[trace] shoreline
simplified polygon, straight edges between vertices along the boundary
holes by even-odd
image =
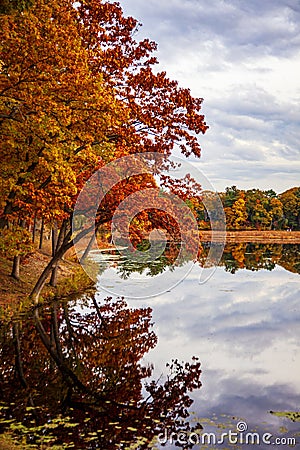
[[[291,231],[269,230],[262,231],[252,230],[247,230],[243,231],[226,231],[226,243],[261,243],[288,244],[300,244],[300,231]],[[200,236],[201,242],[224,242],[224,234],[217,231],[213,233],[213,240],[212,237],[212,231],[200,230]]]
[[[25,304],[38,275],[42,270],[50,259],[50,255],[48,249],[42,250],[37,250],[32,254],[25,258],[21,265],[20,281],[16,281],[10,276],[12,261],[4,257],[0,257],[0,310],[2,306]],[[42,295],[43,299],[50,299],[56,297],[71,295],[75,292],[81,292],[91,287],[92,283],[81,267],[76,258],[72,257],[72,251],[70,251],[68,256],[59,263],[59,271],[58,284],[57,288],[52,288],[47,284]],[[264,231],[249,230],[245,231],[226,231],[226,244],[252,243],[263,244],[300,244],[300,231],[278,231],[270,230]],[[224,243],[224,234],[221,232],[214,232],[212,237],[212,232],[207,230],[200,230],[200,239],[202,243],[209,242]]]
[[[25,305],[30,303],[29,296],[38,277],[50,260],[51,256],[47,250],[36,250],[21,261],[20,274],[20,280],[15,280],[10,276],[12,264],[12,260],[4,257],[0,257],[0,309],[9,307],[14,309],[21,305]],[[42,293],[41,298],[44,302],[55,298],[63,298],[74,295],[78,293],[83,293],[94,284],[86,274],[78,262],[67,257],[59,262],[57,287],[53,287],[49,286],[48,281]]]

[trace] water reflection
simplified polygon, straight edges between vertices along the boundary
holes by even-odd
[[[299,411],[300,397],[299,375],[300,367],[300,342],[299,329],[300,313],[299,300],[300,288],[297,270],[297,254],[298,246],[274,246],[274,252],[270,251],[270,245],[257,247],[264,251],[246,255],[244,260],[235,266],[237,270],[225,270],[228,259],[232,268],[232,260],[238,261],[240,253],[240,245],[232,249],[226,248],[222,265],[218,267],[213,277],[204,285],[199,285],[199,267],[195,266],[195,270],[190,275],[177,289],[154,300],[154,319],[159,330],[159,344],[150,356],[159,372],[161,361],[175,353],[179,358],[188,353],[197,353],[200,357],[203,370],[201,390],[193,396],[195,402],[192,408],[206,432],[213,431],[219,433],[230,430],[235,431],[237,422],[242,419],[248,423],[249,431],[270,432],[276,437],[296,436],[299,446],[299,424],[270,414],[270,411]],[[254,446],[251,448],[271,448],[266,444]],[[246,446],[232,445],[228,448],[249,448]],[[280,263],[273,267],[269,265],[270,260]],[[287,448],[284,444],[275,448]],[[289,250],[286,254],[282,250]]]
[[[169,365],[167,378],[158,382],[150,379],[153,367],[142,363],[143,356],[156,346],[157,338],[152,329],[150,308],[128,308],[123,300],[114,301],[110,298],[100,301],[93,298],[81,302],[55,303],[33,311],[21,320],[1,320],[0,337],[0,391],[1,411],[0,432],[8,430],[20,441],[38,445],[44,444],[59,445],[63,448],[100,449],[130,448],[131,444],[139,443],[139,449],[148,448],[149,442],[167,428],[187,431],[193,428],[187,420],[189,407],[192,402],[188,393],[200,387],[200,364],[195,357],[191,363],[181,363],[176,359]]]
[[[276,436],[283,427],[292,433],[296,430],[287,420],[271,415],[270,411],[299,411],[300,392],[299,383],[299,276],[299,245],[246,244],[226,245],[222,260],[213,278],[206,284],[199,286],[199,274],[205,253],[199,259],[193,272],[174,290],[152,300],[153,312],[145,301],[128,301],[105,298],[101,294],[78,301],[56,302],[23,314],[21,320],[0,317],[0,434],[7,430],[19,441],[23,440],[39,447],[43,444],[60,448],[95,449],[134,449],[155,448],[154,438],[168,430],[167,435],[200,428],[199,421],[206,432],[215,429],[224,430],[224,417],[231,419],[225,430],[232,429],[239,418],[246,420],[250,428],[272,432]],[[123,260],[119,261],[108,252],[104,269],[108,267],[120,276],[129,277],[136,273],[145,278],[149,276],[172,268],[172,259],[162,258],[155,264],[136,267]],[[201,389],[199,360],[195,359],[190,363],[179,363],[193,355],[199,355],[203,369]],[[190,421],[189,412],[191,408],[196,414],[196,422]],[[173,363],[166,369],[166,362],[173,359]]]
[[[255,271],[263,269],[270,271],[274,270],[276,266],[280,266],[293,273],[300,273],[300,263],[299,259],[300,249],[300,244],[274,244],[240,243],[238,244],[226,244],[222,257],[215,264],[224,268],[227,272],[234,273],[241,269]],[[97,261],[100,267],[100,272],[105,279],[106,275],[105,270],[114,267],[114,277],[118,276],[121,280],[126,280],[136,273],[148,277],[153,277],[168,270],[173,271],[177,270],[177,264],[175,267],[173,264],[178,252],[178,245],[173,243],[167,246],[166,250],[163,254],[153,261],[145,261],[134,264],[132,259],[126,259],[115,250],[111,249],[104,251],[92,253],[94,260]],[[218,244],[203,243],[202,251],[199,255],[196,263],[201,267],[207,266],[207,258],[212,245],[218,246]],[[187,252],[182,259],[181,266],[191,261]]]
[[[280,244],[263,244],[242,243],[238,244],[226,244],[222,258],[219,265],[224,267],[227,272],[234,273],[238,270],[243,269],[254,271],[260,270],[262,269],[270,271],[274,270],[276,266],[280,266],[293,273],[300,273],[300,260],[299,262],[300,245]]]

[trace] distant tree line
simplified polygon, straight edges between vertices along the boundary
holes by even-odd
[[[227,230],[300,230],[300,188],[296,187],[289,189],[279,195],[272,189],[263,191],[258,189],[240,190],[235,186],[225,188],[225,192],[219,193],[223,205],[226,218]],[[197,206],[197,218],[201,229],[210,229],[210,220],[203,202]]]

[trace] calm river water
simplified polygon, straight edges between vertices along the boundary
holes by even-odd
[[[127,301],[132,308],[150,306],[153,310],[154,330],[158,337],[158,344],[147,356],[146,361],[154,364],[154,374],[157,378],[165,373],[165,362],[175,358],[185,361],[196,355],[200,358],[202,370],[202,388],[192,394],[194,402],[190,409],[203,426],[204,430],[217,435],[215,448],[238,447],[266,448],[278,438],[276,448],[287,448],[287,437],[296,436],[300,446],[300,423],[271,414],[271,412],[300,411],[300,275],[299,246],[240,244],[227,247],[219,266],[212,275],[211,269],[202,269],[197,263],[184,280],[172,290],[148,299]],[[224,437],[224,444],[219,434],[231,431],[236,432],[239,421],[248,425],[248,446],[244,441],[247,433],[237,435],[243,445],[234,444],[236,436]],[[103,284],[113,291],[121,281],[115,270],[110,273],[109,282],[105,278],[108,272],[103,273]],[[168,435],[168,448],[173,448],[186,437],[173,435],[173,440]],[[195,448],[200,448],[200,439],[192,435],[189,442],[196,442]],[[199,284],[199,279],[205,279],[205,271],[209,278],[206,282]],[[264,433],[271,433],[273,438],[266,436],[263,443]],[[210,436],[209,440],[213,444],[215,436]],[[259,432],[259,438],[250,433]],[[99,286],[99,290],[103,296],[103,289]]]
[[[1,374],[0,379],[0,432],[10,429],[11,435],[23,435],[33,444],[56,443],[56,448],[97,449],[146,449],[147,439],[156,438],[149,448],[266,448],[285,448],[300,442],[300,302],[300,276],[299,245],[239,244],[227,246],[217,268],[203,268],[198,262],[177,271],[164,259],[150,265],[136,266],[113,251],[94,253],[93,259],[101,263],[96,296],[46,305],[39,311],[30,311],[18,321],[1,320],[0,325]],[[201,389],[195,384],[191,397],[193,402],[189,408],[191,426],[199,422],[203,428],[200,433],[183,428],[179,418],[186,406],[175,408],[185,396],[184,387],[180,380],[184,365],[179,369],[175,385],[169,378],[166,363],[174,359],[191,362],[194,355],[201,361]],[[150,298],[126,298],[126,303],[119,304],[114,294],[131,291],[134,285],[135,292],[152,293]],[[157,425],[157,433],[152,430],[163,418],[162,409],[169,421],[165,431]],[[159,382],[147,388],[147,376]],[[143,403],[150,393],[155,403]],[[194,379],[199,371],[195,365]],[[104,300],[111,291],[110,300]]]

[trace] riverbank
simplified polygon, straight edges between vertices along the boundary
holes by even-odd
[[[20,274],[20,280],[15,280],[10,276],[12,265],[12,261],[4,257],[0,257],[0,306],[15,305],[24,304],[31,292],[39,276],[50,260],[50,249],[49,244],[44,246],[43,250],[34,250],[36,251],[22,260]],[[44,299],[60,296],[72,295],[79,292],[83,292],[94,284],[86,274],[74,256],[74,252],[70,251],[68,257],[59,262],[58,277],[58,284],[56,288],[46,285],[42,295]],[[248,231],[227,231],[226,236],[226,243],[259,243],[290,244],[300,244],[300,231],[264,231],[250,230]],[[201,231],[201,241],[209,243],[212,239],[212,235],[211,231]],[[224,235],[219,232],[215,232],[213,236],[213,242],[224,242]]]
[[[247,231],[226,231],[226,243],[263,243],[292,244],[300,244],[300,231],[286,231],[270,230],[264,231],[251,230]],[[212,241],[212,235],[211,231],[201,231],[201,241],[206,242]],[[213,237],[213,242],[224,242],[224,234],[220,232],[214,232]]]
[[[38,278],[50,260],[51,258],[49,252],[45,250],[36,250],[21,261],[20,272],[20,279],[16,280],[10,276],[12,265],[12,261],[4,257],[0,257],[0,307],[13,307],[21,304],[25,304]],[[47,284],[42,293],[42,299],[49,299],[55,296],[60,297],[68,295],[73,295],[77,293],[84,292],[94,284],[84,271],[78,262],[73,259],[66,258],[60,261],[58,271],[58,280],[57,287],[54,288]]]

